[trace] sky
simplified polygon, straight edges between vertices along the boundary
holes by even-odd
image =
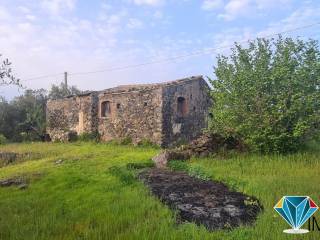
[[[25,87],[35,89],[42,88],[49,89],[52,84],[57,84],[63,81],[63,72],[69,72],[68,83],[76,86],[83,90],[99,90],[125,84],[164,82],[190,76],[201,75],[214,78],[213,68],[217,54],[228,55],[233,42],[241,42],[245,45],[246,40],[267,36],[320,22],[320,0],[300,0],[89,0],[0,0],[0,53],[11,61],[14,73]],[[283,34],[285,36],[320,39],[320,25]],[[0,94],[9,100],[23,92],[14,87],[0,87]],[[144,64],[156,61],[156,64]],[[142,64],[140,67],[131,67]],[[175,57],[192,55],[188,57]]]

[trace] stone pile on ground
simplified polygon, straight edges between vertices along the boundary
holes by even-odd
[[[151,192],[172,209],[177,210],[182,221],[194,222],[198,225],[203,225],[209,230],[224,229],[228,229],[244,225],[253,223],[262,208],[257,199],[243,194],[239,192],[230,191],[227,186],[220,182],[212,181],[204,181],[190,176],[186,173],[182,172],[175,172],[164,169],[154,168],[143,171],[139,176],[151,190]]]
[[[222,149],[227,150],[232,150],[232,149],[240,151],[244,150],[244,146],[241,142],[234,138],[224,138],[217,134],[211,134],[207,133],[202,135],[198,138],[191,142],[187,145],[183,145],[179,147],[172,149],[168,149],[163,151],[152,159],[156,164],[157,167],[161,168],[166,167],[168,161],[173,160],[187,160],[193,156],[198,157],[205,157],[211,154],[216,153],[222,150]]]
[[[15,177],[17,178],[12,178],[1,180],[0,181],[0,187],[7,187],[14,186],[18,186],[19,189],[23,189],[27,188],[28,185],[26,179],[25,179],[21,177]]]
[[[31,159],[37,159],[41,157],[41,155],[37,153],[28,152],[24,153],[6,152],[0,152],[0,168],[12,164],[26,160]]]
[[[40,179],[44,176],[44,173],[39,172],[35,172],[33,173],[23,174],[19,176],[14,176],[4,179],[0,179],[0,187],[16,187],[19,189],[25,189],[33,182]]]
[[[14,162],[15,162],[18,157],[18,154],[13,152],[0,152],[0,167],[2,167],[10,164]]]

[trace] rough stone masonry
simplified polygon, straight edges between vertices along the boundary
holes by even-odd
[[[108,89],[101,91],[95,91],[75,96],[71,96],[63,99],[49,100],[47,103],[47,132],[53,141],[68,141],[73,135],[77,135],[85,133],[99,133],[101,140],[105,141],[129,138],[135,143],[146,140],[163,147],[173,146],[183,142],[188,142],[194,139],[200,135],[203,129],[207,127],[208,114],[211,104],[211,100],[209,94],[209,88],[202,76],[197,76],[164,83],[154,84],[126,85]]]

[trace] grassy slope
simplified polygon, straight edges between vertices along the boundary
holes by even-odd
[[[155,198],[148,194],[148,190],[140,183],[126,184],[108,172],[108,168],[112,166],[122,166],[130,162],[147,162],[158,150],[150,148],[136,148],[128,146],[119,146],[104,144],[77,143],[71,144],[49,144],[38,143],[34,144],[9,145],[0,147],[0,151],[31,152],[43,153],[43,158],[0,168],[0,179],[21,174],[43,173],[42,179],[34,179],[27,190],[19,190],[14,187],[0,189],[0,239],[140,239],[301,239],[301,237],[283,234],[282,230],[289,227],[273,210],[273,205],[284,195],[309,195],[320,205],[320,158],[319,153],[298,154],[284,157],[278,156],[271,157],[247,156],[235,157],[229,160],[209,159],[194,159],[188,164],[200,166],[217,179],[222,180],[233,186],[237,189],[258,197],[261,201],[265,208],[254,227],[243,227],[229,232],[221,231],[209,233],[202,227],[198,227],[193,224],[176,225],[173,214]],[[302,239],[316,239],[320,238],[320,231],[304,235]],[[54,164],[59,158],[65,161],[60,165]],[[316,215],[319,222],[320,216],[319,211]]]

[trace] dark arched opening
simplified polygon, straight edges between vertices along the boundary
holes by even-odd
[[[111,112],[111,108],[110,101],[105,101],[101,103],[101,117],[107,117]]]
[[[188,109],[187,103],[185,98],[183,97],[178,97],[177,100],[177,112],[180,117],[182,117],[186,116]]]

